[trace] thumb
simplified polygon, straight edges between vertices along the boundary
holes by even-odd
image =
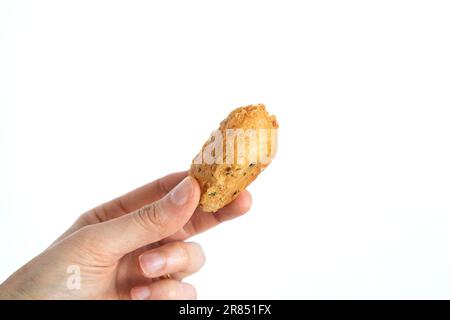
[[[200,196],[200,189],[196,180],[189,176],[184,179],[163,198],[126,215],[101,223],[86,227],[87,237],[93,240],[91,249],[104,255],[108,255],[118,258],[141,247],[160,240],[173,234],[183,227],[188,221],[194,212],[198,204]]]

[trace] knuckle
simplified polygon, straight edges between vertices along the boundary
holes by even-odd
[[[90,263],[93,261],[105,263],[110,258],[105,255],[105,252],[109,252],[109,244],[103,240],[97,229],[94,224],[88,226],[84,226],[71,236],[65,239],[64,242],[73,253],[78,254],[80,258],[85,259],[89,259]]]
[[[150,231],[154,231],[159,229],[167,224],[167,221],[158,203],[158,202],[148,205],[144,206],[137,211],[135,215],[136,220],[138,224],[140,224],[144,228]]]
[[[96,231],[94,227],[94,225],[88,225],[79,229],[77,233],[77,240],[78,240],[84,244],[88,244],[96,241],[98,237],[98,233]]]
[[[109,244],[102,235],[102,234],[96,225],[90,225],[84,227],[80,229],[79,238],[82,244],[88,247],[97,248],[101,248],[101,250],[104,250],[109,247]]]

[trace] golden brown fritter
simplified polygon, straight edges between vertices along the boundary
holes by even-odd
[[[206,212],[215,212],[234,200],[240,192],[250,184],[270,162],[275,154],[278,124],[275,116],[271,116],[266,110],[264,104],[259,104],[238,108],[231,112],[226,119],[221,122],[219,129],[215,131],[203,146],[202,150],[193,161],[189,173],[199,182],[201,189],[200,207]]]

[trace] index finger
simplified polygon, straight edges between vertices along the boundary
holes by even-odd
[[[250,208],[252,202],[250,193],[246,190],[243,190],[236,199],[226,206],[215,213],[204,212],[198,207],[190,219],[181,230],[170,236],[162,240],[161,243],[184,240],[188,238],[208,230],[224,222],[238,217],[246,213]]]
[[[92,214],[101,222],[116,218],[125,214],[135,211],[144,206],[161,199],[173,188],[187,176],[187,171],[183,171],[170,174],[151,182],[110,201],[103,204],[87,212],[88,215]]]

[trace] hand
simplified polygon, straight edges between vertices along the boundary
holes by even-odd
[[[234,218],[248,211],[251,201],[248,191],[243,191],[236,200],[216,213],[205,213],[197,208],[201,191],[195,179],[186,176],[186,171],[169,175],[95,208],[81,215],[71,227],[46,250],[17,271],[0,286],[0,298],[15,299],[195,299],[196,292],[193,286],[180,280],[201,269],[205,259],[201,247],[197,244],[183,241],[190,237],[213,227],[224,221]]]

